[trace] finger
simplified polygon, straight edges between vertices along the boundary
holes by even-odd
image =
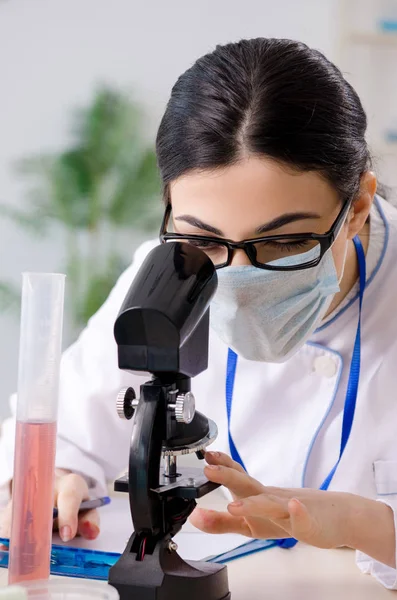
[[[228,504],[228,510],[233,516],[254,517],[259,517],[265,519],[278,520],[289,519],[290,515],[288,508],[288,502],[281,498],[270,496],[266,494],[261,494],[250,497]]]
[[[217,483],[226,487],[236,496],[241,497],[253,496],[261,493],[265,491],[265,488],[257,481],[244,472],[238,471],[234,468],[230,468],[218,465],[209,465],[205,467],[205,474],[210,481]]]
[[[197,508],[190,517],[190,522],[197,528],[206,533],[216,534],[235,533],[250,537],[250,530],[244,518],[232,517],[230,514],[221,512]]]
[[[235,462],[232,458],[227,455],[223,453],[217,452],[205,452],[205,458],[206,462],[210,465],[218,465],[225,466],[230,468],[234,468],[240,472],[245,473],[244,469],[243,469],[239,463]],[[233,500],[238,499],[238,496],[232,492],[232,496]]]
[[[289,501],[288,506],[290,514],[291,530],[295,538],[303,540],[309,539],[312,536],[315,524],[309,512],[304,504],[296,499],[294,498]]]
[[[243,473],[247,473],[244,469],[238,462],[234,461],[231,457],[226,454],[218,452],[205,452],[205,459],[208,464],[215,465],[219,465],[234,469]]]
[[[93,540],[97,538],[100,532],[100,523],[99,512],[96,510],[91,510],[83,512],[79,515],[78,524],[78,533],[83,537],[90,540]]]
[[[74,538],[77,532],[78,524],[78,513],[80,505],[83,500],[88,499],[89,494],[87,484],[83,478],[78,475],[70,474],[60,478],[57,482],[57,489],[58,493],[57,498],[58,515],[59,531],[61,539],[65,542],[69,541]]]
[[[3,511],[1,515],[0,524],[0,537],[6,538],[10,538],[11,530],[12,508],[12,501],[9,501],[7,505]]]

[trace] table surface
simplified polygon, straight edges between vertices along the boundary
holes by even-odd
[[[329,550],[322,550],[299,544],[295,548],[288,550],[274,548],[235,560],[228,564],[229,583],[232,594],[232,600],[290,600],[370,600],[397,599],[396,593],[385,589],[372,577],[361,573],[355,563],[355,552],[347,549]],[[219,495],[213,494],[205,499],[204,504],[213,508],[220,508],[224,502]],[[0,568],[0,586],[7,585],[7,571]]]

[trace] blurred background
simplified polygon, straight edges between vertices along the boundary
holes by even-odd
[[[64,345],[71,343],[89,318],[102,303],[121,271],[129,264],[135,249],[143,240],[157,236],[162,208],[153,147],[157,127],[174,82],[200,55],[212,50],[215,45],[248,37],[269,36],[299,39],[321,50],[342,69],[361,96],[370,121],[369,138],[380,180],[390,187],[389,196],[393,201],[397,180],[397,0],[202,0],[195,2],[184,0],[148,0],[139,3],[133,0],[0,0],[0,420],[9,413],[8,396],[16,387],[19,327],[19,294],[21,271],[66,271],[68,276]]]

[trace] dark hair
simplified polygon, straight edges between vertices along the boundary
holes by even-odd
[[[274,159],[301,171],[316,171],[328,180],[338,192],[342,200],[353,198],[358,191],[361,176],[372,164],[365,137],[367,122],[366,115],[356,92],[344,78],[340,70],[321,53],[300,42],[283,39],[259,38],[218,46],[213,52],[202,57],[177,80],[157,134],[157,156],[166,196],[170,182],[192,169],[212,169],[229,165],[250,154],[258,155]]]

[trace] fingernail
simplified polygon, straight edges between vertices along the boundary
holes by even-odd
[[[63,542],[67,542],[71,540],[72,536],[71,530],[70,526],[66,525],[67,526],[63,526],[60,530],[60,536]]]
[[[216,465],[207,465],[206,468],[212,470],[220,470],[220,466]]]
[[[205,455],[213,456],[211,457],[219,458],[221,456],[220,452],[216,451],[209,451],[205,453],[207,454]]]
[[[83,522],[80,527],[81,532],[86,539],[92,539],[90,540],[96,539],[96,538],[99,534],[100,531],[98,526],[89,522]]]
[[[235,501],[231,503],[228,505],[231,507],[242,507],[244,503],[242,502],[244,501]]]

